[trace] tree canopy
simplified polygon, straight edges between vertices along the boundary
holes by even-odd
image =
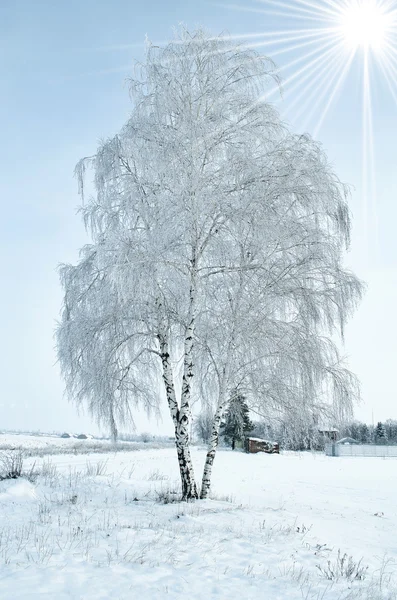
[[[295,411],[328,410],[348,412],[357,389],[356,380],[343,365],[331,336],[343,330],[360,297],[363,287],[353,274],[343,269],[342,256],[350,241],[350,220],[346,190],[331,168],[323,151],[309,136],[291,134],[265,96],[269,83],[277,79],[272,62],[250,49],[234,45],[228,37],[212,37],[201,30],[190,33],[182,28],[171,43],[161,48],[148,45],[146,57],[130,87],[133,101],[131,116],[118,134],[102,143],[93,157],[82,159],[76,169],[82,195],[87,168],[94,171],[95,193],[82,206],[82,214],[93,243],[83,248],[79,264],[61,267],[61,278],[65,293],[62,319],[57,332],[59,358],[70,396],[87,404],[98,420],[110,425],[115,436],[118,423],[132,418],[136,403],[157,411],[161,397],[166,396],[174,426],[184,499],[198,497],[189,448],[192,393],[213,407],[214,419],[201,490],[202,498],[208,494],[220,423],[233,389],[240,389],[251,406]],[[159,378],[164,382],[164,394],[159,394]]]

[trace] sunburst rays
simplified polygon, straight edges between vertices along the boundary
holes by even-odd
[[[310,131],[315,138],[319,138],[323,126],[336,99],[341,96],[347,78],[353,69],[359,69],[362,83],[362,97],[360,109],[362,113],[362,179],[361,183],[363,234],[373,240],[377,237],[376,189],[373,116],[371,91],[375,69],[382,76],[391,95],[397,105],[397,0],[249,0],[244,4],[222,4],[225,8],[262,14],[272,23],[263,34],[240,35],[249,46],[261,48],[278,63],[284,91],[281,112],[300,130]],[[277,91],[276,87],[266,94],[266,99],[275,100]],[[275,30],[274,23],[281,28]]]

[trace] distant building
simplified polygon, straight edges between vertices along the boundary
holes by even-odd
[[[342,445],[343,444],[360,444],[360,442],[353,438],[349,437],[345,437],[337,441],[336,444]]]
[[[276,442],[269,441],[258,438],[249,437],[245,439],[245,448],[246,452],[251,453],[256,453],[263,452],[271,454],[275,453],[279,454],[279,444]]]
[[[336,442],[338,436],[339,430],[334,428],[322,428],[318,430],[320,434],[324,436],[327,440],[334,442]]]

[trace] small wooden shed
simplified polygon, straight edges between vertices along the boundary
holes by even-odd
[[[246,452],[250,453],[254,453],[263,452],[271,454],[279,454],[279,444],[276,442],[269,441],[258,438],[249,437],[245,439],[245,448]]]

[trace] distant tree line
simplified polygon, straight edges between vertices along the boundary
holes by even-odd
[[[384,444],[397,445],[397,420],[389,419],[383,422],[378,422],[377,425],[370,425],[357,421],[347,424],[340,428],[340,437],[351,437],[364,444]]]
[[[242,445],[245,437],[256,437],[270,441],[278,442],[282,449],[295,451],[316,450],[322,450],[329,439],[317,424],[313,418],[300,418],[296,415],[265,421],[251,421],[244,397],[236,396],[222,420],[221,430],[221,438],[224,444],[234,449],[239,441]],[[353,439],[362,444],[384,444],[397,445],[397,420],[389,419],[375,425],[367,424],[358,420],[338,425],[337,439],[348,437]],[[210,437],[212,416],[210,412],[204,411],[196,417],[194,430],[197,440],[203,443],[207,443]]]

